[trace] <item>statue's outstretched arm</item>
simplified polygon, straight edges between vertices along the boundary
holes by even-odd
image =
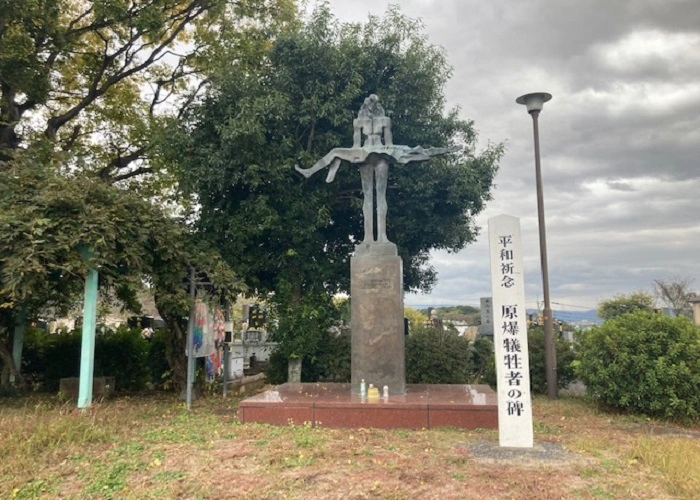
[[[442,155],[445,154],[459,152],[462,148],[458,146],[452,146],[447,148],[441,147],[430,147],[425,149],[424,151],[427,155],[432,156]]]
[[[402,164],[419,161],[424,161],[428,160],[432,157],[457,152],[462,148],[458,146],[454,146],[446,148],[442,147],[434,147],[424,148],[417,146],[406,151],[399,157],[397,157],[397,161]]]

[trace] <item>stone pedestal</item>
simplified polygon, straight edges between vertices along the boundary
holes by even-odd
[[[351,333],[351,390],[353,394],[359,394],[361,380],[365,380],[368,388],[371,383],[381,391],[384,385],[388,386],[390,394],[405,394],[405,355],[402,262],[393,245],[371,245],[351,258],[351,298],[352,310]]]

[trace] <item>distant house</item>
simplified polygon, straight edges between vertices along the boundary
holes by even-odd
[[[692,307],[693,313],[693,318],[695,325],[700,326],[700,296],[695,295],[688,300]]]
[[[467,338],[469,340],[473,340],[476,338],[478,331],[478,326],[470,326],[465,322],[461,321],[457,321],[445,320],[444,323],[453,326],[457,331],[459,336]]]

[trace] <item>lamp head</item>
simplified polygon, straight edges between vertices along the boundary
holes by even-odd
[[[535,111],[541,111],[545,102],[551,100],[552,94],[541,92],[540,92],[526,94],[521,96],[516,99],[516,103],[526,105],[528,113],[531,113]]]

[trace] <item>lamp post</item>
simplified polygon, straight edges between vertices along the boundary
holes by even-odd
[[[540,158],[538,117],[545,103],[552,98],[551,94],[540,92],[523,95],[517,98],[515,102],[526,106],[528,112],[532,117],[533,123],[537,197],[539,232],[540,254],[543,285],[544,303],[543,319],[544,323],[546,379],[549,399],[557,399],[556,351],[554,342],[552,313],[550,301],[546,241],[546,235]]]

